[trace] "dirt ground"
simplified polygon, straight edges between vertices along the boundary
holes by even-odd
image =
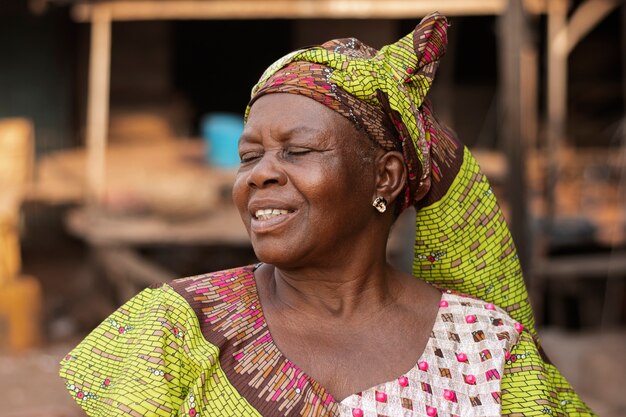
[[[595,412],[601,417],[626,417],[626,397],[623,390],[626,385],[626,362],[622,360],[626,355],[626,331],[577,334],[545,329],[541,334],[544,345],[549,355]],[[0,417],[84,417],[85,415],[75,404],[67,393],[64,384],[57,376],[58,361],[72,348],[75,342],[60,344],[29,352],[20,356],[0,355]]]
[[[66,343],[28,352],[18,356],[5,354],[0,356],[0,417],[82,417],[86,416],[67,393],[64,383],[58,376],[58,364],[60,360],[72,347],[73,343]]]

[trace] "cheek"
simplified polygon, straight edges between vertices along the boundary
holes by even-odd
[[[363,202],[367,202],[371,199],[375,189],[375,178],[373,168],[367,166],[353,155],[349,155],[344,162],[340,173],[336,175],[337,186],[342,188],[346,199],[359,204]]]
[[[233,186],[232,193],[232,198],[235,205],[241,214],[247,212],[247,201],[248,187],[245,180],[242,175],[237,175]]]
[[[326,218],[333,215],[333,213],[345,215],[345,211],[355,210],[360,207],[370,204],[372,184],[372,180],[361,172],[343,161],[342,164],[330,164],[322,165],[319,170],[307,173],[309,180],[307,183],[302,185],[303,194],[310,196],[311,201],[315,206],[320,208]]]

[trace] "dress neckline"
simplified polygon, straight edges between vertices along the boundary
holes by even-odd
[[[266,343],[276,352],[278,356],[283,358],[286,363],[298,370],[301,375],[312,387],[320,397],[326,397],[331,399],[334,404],[339,405],[347,404],[356,397],[360,396],[364,393],[372,391],[378,391],[377,388],[399,383],[403,378],[407,378],[409,374],[418,369],[427,351],[432,348],[432,337],[429,336],[424,348],[417,359],[415,363],[411,368],[394,378],[374,385],[364,390],[352,393],[340,400],[337,400],[326,387],[312,377],[286,355],[282,351],[275,342],[265,315],[263,309],[256,280],[255,272],[264,263],[256,263],[249,271],[253,288],[252,294],[254,299],[251,301],[256,304],[259,317],[267,333]],[[449,291],[442,291],[438,289],[441,294],[441,296],[435,318],[431,326],[431,332],[440,321],[442,313],[442,301],[446,301],[451,292]]]

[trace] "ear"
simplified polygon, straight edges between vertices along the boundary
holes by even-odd
[[[389,205],[393,207],[395,201],[404,188],[406,183],[407,173],[403,156],[400,152],[394,151],[389,151],[381,154],[376,160],[376,170],[377,174],[376,181],[376,194],[374,198],[381,196],[388,200]]]

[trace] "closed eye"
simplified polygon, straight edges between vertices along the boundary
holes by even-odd
[[[243,164],[247,163],[252,162],[262,157],[262,153],[260,152],[245,152],[240,155],[240,162]]]
[[[313,151],[313,150],[309,148],[299,147],[289,147],[284,150],[285,155],[288,156],[299,156],[307,154]]]

